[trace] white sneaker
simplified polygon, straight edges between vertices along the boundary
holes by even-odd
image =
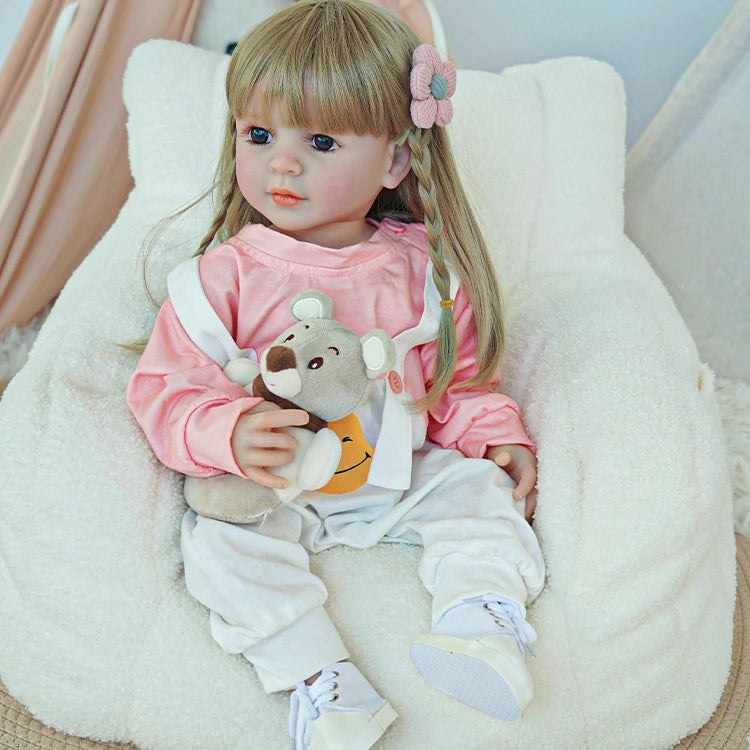
[[[312,685],[298,684],[292,695],[289,728],[293,750],[369,750],[397,716],[396,712],[373,688],[357,668],[351,662],[339,662],[325,669]]]
[[[425,678],[440,690],[485,713],[503,720],[518,720],[533,697],[533,684],[524,660],[526,651],[533,655],[530,645],[536,640],[536,632],[525,620],[516,604],[500,601],[490,595],[470,600],[450,610],[443,616],[430,633],[420,637],[410,650],[412,661]]]

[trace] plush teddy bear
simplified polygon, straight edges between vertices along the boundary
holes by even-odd
[[[328,296],[314,289],[297,295],[291,302],[291,312],[297,322],[278,336],[257,362],[247,355],[229,361],[223,370],[229,379],[243,386],[250,393],[285,408],[302,408],[310,414],[308,426],[287,428],[297,441],[294,459],[289,465],[268,469],[287,479],[288,485],[285,490],[273,490],[231,473],[208,478],[186,477],[184,491],[187,504],[199,514],[237,523],[250,522],[285,502],[290,502],[306,490],[317,490],[333,494],[349,491],[365,483],[373,450],[367,444],[354,411],[369,395],[372,382],[394,368],[395,350],[392,339],[383,330],[374,330],[360,337],[332,317],[332,302]]]

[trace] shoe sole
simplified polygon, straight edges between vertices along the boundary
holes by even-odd
[[[357,736],[358,742],[361,737],[363,741],[351,745],[351,750],[368,750],[382,735],[390,725],[398,716],[395,710],[387,702],[374,716],[372,721],[367,726],[364,732]]]
[[[347,741],[346,750],[369,750],[384,733],[393,721],[397,718],[397,713],[387,702],[372,718],[370,722],[354,737]]]
[[[349,736],[344,740],[339,739],[335,740],[313,737],[310,746],[311,750],[334,747],[340,750],[369,750],[379,739],[390,725],[398,716],[397,712],[386,702],[370,719],[365,725],[360,728],[353,736]],[[293,741],[292,750],[298,750]]]
[[[443,692],[484,713],[506,721],[515,721],[521,718],[522,707],[506,680],[485,661],[471,656],[424,643],[415,643],[410,650],[411,659],[418,671],[434,686]]]

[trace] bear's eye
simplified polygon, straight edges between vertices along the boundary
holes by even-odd
[[[315,370],[321,368],[323,365],[324,361],[322,357],[314,357],[307,365],[308,369]]]
[[[342,443],[345,442],[353,442],[352,438],[347,436],[343,438],[342,439]]]
[[[291,341],[293,338],[294,340],[294,334],[291,334],[284,339],[284,343]]]

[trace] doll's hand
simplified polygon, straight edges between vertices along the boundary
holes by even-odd
[[[537,462],[535,456],[529,449],[521,445],[492,446],[487,452],[486,457],[496,463],[499,467],[503,468],[516,483],[516,487],[513,491],[513,500],[519,501],[525,498],[525,516],[528,521],[532,518],[536,505],[536,498],[537,492],[535,486],[537,478]]]
[[[262,402],[252,409],[244,413],[238,418],[231,436],[231,447],[236,463],[248,478],[261,485],[275,489],[284,489],[287,485],[287,480],[271,473],[264,468],[286,465],[292,461],[297,442],[294,437],[282,431],[285,427],[306,425],[309,420],[308,412],[296,409],[282,409],[269,402]]]

